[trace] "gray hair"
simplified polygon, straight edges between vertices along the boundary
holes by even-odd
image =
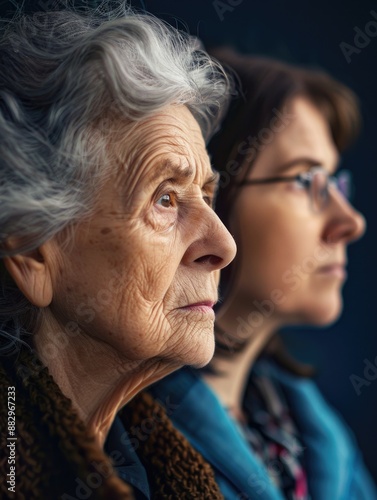
[[[149,116],[170,104],[186,105],[198,122],[206,141],[217,130],[227,104],[231,83],[221,67],[202,50],[198,40],[176,30],[150,15],[136,13],[125,4],[104,15],[103,3],[101,11],[75,12],[71,10],[36,13],[32,16],[22,16],[3,25],[0,45],[0,258],[36,248],[70,224],[90,214],[93,207],[93,194],[107,174],[106,139],[109,135],[102,121],[118,114],[126,120],[138,121]],[[9,279],[0,260],[0,331],[9,337],[9,322],[12,323],[12,339],[19,338],[25,321],[20,321],[20,309],[28,314],[22,294],[11,287]]]

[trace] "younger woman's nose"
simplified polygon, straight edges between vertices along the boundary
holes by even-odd
[[[328,224],[325,229],[324,239],[329,243],[334,243],[343,242],[347,244],[357,240],[362,237],[366,229],[366,222],[364,216],[359,212],[339,193],[332,193],[331,201],[327,209],[329,216]]]

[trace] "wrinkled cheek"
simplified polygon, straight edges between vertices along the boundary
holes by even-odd
[[[158,262],[153,263],[142,269],[143,272],[139,274],[138,286],[145,300],[151,302],[158,302],[163,301],[169,289],[175,281],[175,274],[176,270],[173,263],[172,265],[167,264],[168,260],[168,256],[166,256],[167,262],[162,263]]]
[[[144,284],[142,288],[143,292],[143,296],[146,301],[155,303],[156,302],[162,302],[171,284],[173,277],[169,275],[169,272],[162,269],[151,269],[147,274],[147,276],[143,276]]]
[[[122,345],[122,349],[132,350],[135,356],[140,356],[142,355],[147,357],[153,354],[155,355],[164,339],[170,329],[170,326],[163,312],[163,305],[161,301],[148,301],[137,292],[133,293],[129,290],[123,297],[119,304],[118,311],[116,318],[116,329],[118,333],[118,339]]]

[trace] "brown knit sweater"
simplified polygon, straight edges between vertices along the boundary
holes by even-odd
[[[119,478],[108,456],[99,448],[74,410],[70,400],[64,396],[46,368],[34,354],[23,348],[17,359],[6,357],[0,358],[0,498],[14,498],[22,500],[52,500],[59,499],[70,500],[82,498],[114,500],[135,498],[132,487]],[[146,393],[142,393],[121,410],[119,415],[126,428],[152,418],[156,420],[147,440],[141,441],[137,452],[147,471],[153,499],[203,499],[214,500],[222,498],[211,468],[174,427],[162,407]],[[15,460],[16,494],[10,493],[7,481],[10,468],[8,461],[11,452],[9,447],[7,393],[7,387],[14,387],[16,398],[16,435]]]

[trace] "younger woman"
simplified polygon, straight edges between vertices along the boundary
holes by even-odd
[[[168,396],[175,407],[172,417],[175,424],[214,467],[218,482],[226,499],[289,499],[302,500],[373,499],[377,497],[352,436],[342,421],[326,403],[311,379],[311,370],[290,359],[277,335],[279,329],[288,325],[328,325],[339,317],[342,307],[342,288],[346,279],[347,245],[362,236],[365,229],[364,219],[349,202],[350,178],[346,173],[338,172],[339,155],[354,138],[358,130],[359,112],[355,98],[350,90],[323,73],[300,69],[277,61],[241,56],[228,51],[214,53],[222,63],[229,66],[239,75],[244,94],[231,108],[222,130],[214,139],[210,147],[213,163],[221,175],[217,211],[236,240],[238,251],[235,261],[222,275],[223,304],[218,312],[216,325],[217,351],[209,371],[202,375],[186,369],[170,376],[154,388],[154,393],[162,400]]]

